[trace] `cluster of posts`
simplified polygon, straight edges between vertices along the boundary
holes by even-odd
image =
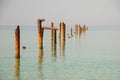
[[[42,26],[42,22],[46,20],[44,19],[39,19],[37,20],[38,28],[38,39],[39,47],[38,62],[40,63],[42,62],[43,50],[43,43],[44,31],[45,29],[50,30],[50,36],[51,50],[52,56],[56,56],[56,52],[57,36],[57,31],[58,33],[58,41],[59,41],[58,43],[60,44],[58,44],[60,48],[60,55],[63,56],[64,56],[65,48],[66,31],[66,24],[63,22],[61,22],[58,28],[54,27],[54,23],[52,21],[50,27],[46,27]],[[16,57],[15,64],[15,79],[18,79],[19,77],[20,71],[19,73],[20,67],[20,59],[19,61],[20,57],[20,27],[19,24],[15,30],[15,59]],[[75,32],[74,32],[76,36],[79,35],[81,35],[81,33],[86,31],[88,28],[88,26],[87,28],[85,24],[84,26],[79,25],[75,25]],[[73,36],[73,31],[71,27],[70,31],[71,39]],[[23,49],[27,48],[25,47],[27,46],[23,46]]]
[[[75,32],[74,32],[77,37],[78,34],[79,38],[82,32],[84,33],[87,29],[88,31],[88,27],[85,25],[81,26],[80,23],[78,26],[76,23],[75,28]],[[70,31],[70,36],[68,37],[69,39],[71,35],[71,39],[73,36],[73,29],[71,27]]]
[[[46,20],[44,19],[39,19],[37,20],[38,28],[38,41],[39,45],[40,53],[42,53],[43,45],[43,39],[44,29],[50,30],[51,32],[50,38],[51,42],[51,47],[53,47],[51,48],[56,47],[57,41],[57,32],[58,30],[58,34],[59,44],[60,46],[64,46],[64,47],[61,48],[64,48],[65,46],[65,41],[66,35],[66,24],[63,22],[61,22],[58,28],[54,27],[54,23],[52,21],[50,27],[46,27],[42,26],[42,22]],[[20,57],[20,29],[19,24],[15,30],[15,52],[16,50],[15,54],[15,58],[19,59]],[[81,34],[81,32],[84,32],[89,28],[85,26],[87,25],[82,26],[80,25],[76,25],[75,28],[75,35]],[[73,36],[73,32],[71,31],[73,31],[71,27],[70,34],[72,36]],[[41,54],[40,56],[42,56]]]
[[[66,26],[64,22],[61,22],[59,28],[54,27],[54,23],[52,22],[51,21],[51,26],[50,27],[46,27],[42,26],[42,22],[46,20],[44,19],[39,19],[37,20],[38,28],[38,40],[40,52],[42,51],[43,47],[43,39],[44,29],[51,30],[51,47],[55,46],[53,47],[55,47],[57,43],[57,30],[58,32],[58,36],[60,43],[62,39],[63,42],[65,42],[66,28]],[[20,58],[20,31],[19,24],[15,30],[15,52],[16,50],[15,54],[15,58]],[[61,43],[60,44],[61,46]]]
[[[75,28],[75,34],[77,35],[82,33],[80,32],[84,32],[89,28],[85,26],[87,25],[83,25],[83,27],[79,24],[78,26],[76,23]]]

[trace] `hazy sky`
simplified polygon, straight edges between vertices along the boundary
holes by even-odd
[[[81,25],[85,24],[89,26],[120,26],[120,0],[0,0],[0,25],[9,25],[11,26],[18,25],[18,24],[22,26],[30,26],[37,25],[37,19],[40,18],[44,18],[47,20],[42,24],[47,26],[53,21],[57,27],[59,24],[59,22],[64,21],[67,25],[72,26],[73,26],[76,24],[81,24]]]

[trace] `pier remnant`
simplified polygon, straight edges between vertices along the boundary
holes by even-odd
[[[80,34],[82,32],[82,28],[80,24],[79,23]]]
[[[15,58],[20,58],[20,31],[19,24],[15,30],[15,52],[16,50],[15,54]]]
[[[58,29],[58,38],[61,39],[61,22]]]
[[[82,28],[80,24],[78,25],[79,31],[78,29],[79,33],[79,37],[80,37],[82,30]]]
[[[75,34],[78,35],[79,33],[79,25],[76,24],[75,27]]]
[[[61,22],[61,30],[62,36],[62,40],[65,40],[66,30],[66,26],[64,22]]]
[[[53,39],[53,30],[51,28],[51,37],[50,37],[52,41]],[[54,27],[54,23],[52,22],[51,21],[51,26],[49,27],[53,28]]]
[[[63,22],[61,22],[59,28],[59,41],[60,51],[60,55],[63,56],[64,56],[64,51],[65,45],[66,33],[66,24]]]
[[[73,36],[73,32],[71,31],[73,31],[71,27],[70,31],[71,39]]]
[[[57,42],[57,38],[56,31],[54,28],[53,33],[53,38],[54,36],[53,41],[55,45]]]
[[[43,36],[44,28],[42,28],[42,22],[46,20],[44,19],[38,19],[37,23],[38,21],[38,36],[39,48],[42,49],[43,47]]]

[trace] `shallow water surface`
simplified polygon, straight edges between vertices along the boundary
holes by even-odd
[[[120,31],[120,27],[114,27],[116,26],[110,27],[89,27],[89,30],[88,30],[80,35],[76,35],[73,33],[74,36],[72,38],[68,38],[68,33],[70,33],[70,30],[68,26],[66,34],[66,40],[64,41],[61,40],[61,44],[59,39],[57,39],[57,45],[53,45],[57,47],[51,47],[52,45],[50,39],[50,32],[49,30],[45,30],[44,35],[44,45],[42,50],[38,49],[37,27],[32,27],[28,26],[20,27],[21,29],[21,48],[20,52],[21,56],[20,60],[14,58],[15,54],[14,33],[15,27],[11,27],[7,26],[9,27],[0,27],[0,80],[52,80],[120,80]],[[26,49],[22,49],[22,46],[26,46]]]

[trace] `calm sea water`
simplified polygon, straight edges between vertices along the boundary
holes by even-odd
[[[66,35],[66,39],[65,42],[61,41],[61,45],[57,39],[57,43],[56,48],[51,48],[50,36],[50,32],[49,30],[45,30],[44,35],[44,45],[43,50],[39,50],[38,46],[37,31],[37,27],[31,27],[27,26],[21,27],[21,56],[20,60],[18,60],[14,58],[15,54],[14,33],[15,27],[2,27],[1,25],[0,30],[0,80],[120,80],[120,27],[114,27],[116,26],[110,27],[89,27],[89,30],[79,36],[75,36],[75,34],[72,38],[68,38],[68,33],[70,33],[70,28],[68,27]],[[22,45],[27,47],[27,49],[22,49]],[[42,53],[44,57],[37,57],[41,55]]]

